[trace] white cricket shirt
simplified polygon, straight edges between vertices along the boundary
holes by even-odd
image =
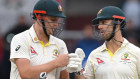
[[[91,53],[88,58],[87,63],[85,69],[84,76],[90,79],[140,79],[140,48],[137,47],[131,43],[129,43],[124,37],[124,41],[122,45],[114,54],[109,50],[106,48],[106,44],[104,42],[104,44],[93,51]]]
[[[44,44],[42,41],[39,41],[35,32],[33,25],[32,26],[30,29],[23,32],[14,36],[11,43],[11,55],[10,53],[11,68],[10,79],[21,79],[20,75],[19,74],[16,64],[14,63],[14,59],[17,58],[25,58],[29,60],[30,61],[30,65],[32,66],[39,65],[49,62],[57,58],[57,56],[61,53],[68,53],[68,51],[66,45],[62,40],[55,37],[51,35],[50,36],[49,42],[45,45]],[[58,68],[56,69],[55,69],[49,73],[47,74],[47,78],[50,79],[59,79],[60,73],[64,68]]]

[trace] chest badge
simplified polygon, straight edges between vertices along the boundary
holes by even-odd
[[[130,59],[130,55],[128,53],[124,53],[121,57],[121,61],[119,62],[122,62],[124,64],[131,63]]]
[[[54,49],[52,53],[54,57],[55,56],[58,56],[59,54],[58,50],[56,49]]]
[[[121,60],[130,60],[130,57],[128,53],[126,53],[121,56]]]

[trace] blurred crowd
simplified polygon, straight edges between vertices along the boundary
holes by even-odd
[[[118,1],[112,0],[108,0],[108,2],[101,0],[95,1],[97,0],[65,0],[62,2],[61,3],[62,0],[56,0],[59,2],[63,5],[64,9],[64,13],[65,13],[67,17],[65,20],[66,24],[64,26],[64,31],[60,34],[60,38],[64,40],[66,42],[69,52],[74,52],[76,48],[82,48],[84,51],[86,55],[86,56],[83,63],[83,66],[84,68],[87,58],[91,51],[95,49],[102,44],[102,41],[95,40],[94,37],[94,33],[92,30],[92,26],[91,21],[96,15],[97,11],[101,8],[105,6],[111,5],[112,6],[117,6],[119,7],[125,12],[127,20],[127,26],[124,30],[123,36],[126,38],[135,45],[140,47],[140,35],[139,37],[140,31],[140,0],[116,0]],[[10,45],[12,38],[14,35],[24,31],[25,30],[27,30],[33,23],[32,17],[31,15],[34,4],[39,0],[0,0],[0,47],[0,78],[3,79],[9,79],[10,71],[10,63],[9,59],[10,53]],[[71,75],[71,79],[74,79],[74,77],[72,73]],[[102,6],[100,5],[103,4]]]

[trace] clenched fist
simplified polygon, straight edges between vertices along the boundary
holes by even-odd
[[[68,54],[63,53],[59,55],[56,60],[58,62],[56,63],[58,67],[62,67],[67,66],[69,62],[69,58]]]

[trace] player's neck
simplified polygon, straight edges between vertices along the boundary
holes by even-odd
[[[124,40],[122,36],[123,35],[115,35],[110,41],[106,42],[106,46],[108,50],[109,49],[112,53],[115,53],[121,46]]]
[[[35,24],[34,28],[36,33],[39,40],[44,42],[44,44],[48,43],[49,40],[48,36],[47,38],[44,32],[42,27],[37,24]]]

